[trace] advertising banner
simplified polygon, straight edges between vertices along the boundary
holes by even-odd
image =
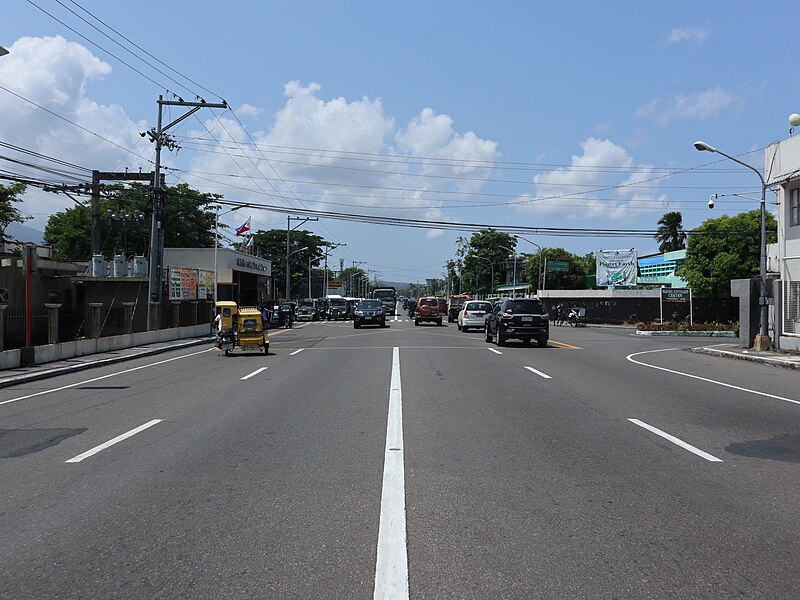
[[[198,270],[197,291],[197,298],[200,300],[215,300],[214,296],[215,284],[214,271],[200,269]]]
[[[174,267],[169,267],[169,300],[197,300],[197,287],[198,269],[194,268]]]
[[[596,255],[596,280],[598,286],[610,286],[614,287],[635,286],[637,277],[637,264],[638,254],[636,248],[617,250],[599,250]]]

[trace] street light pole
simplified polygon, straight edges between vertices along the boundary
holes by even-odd
[[[501,245],[497,246],[502,249],[506,250],[513,254],[513,261],[514,259],[513,268],[513,282],[512,297],[516,297],[516,285],[517,259],[517,255],[516,251]]]
[[[536,247],[539,251],[539,267],[537,274],[537,294],[542,284],[544,271],[546,264],[546,257],[545,259],[542,247],[535,243],[523,237],[518,235],[514,235],[515,238],[523,240]]]
[[[294,217],[287,215],[287,227],[286,250],[286,255],[285,262],[286,260],[285,277],[285,300],[288,301],[291,299],[290,278],[290,266],[289,262],[290,252],[290,231],[309,221],[317,221],[319,218]],[[293,228],[289,227],[292,220],[301,221]]]
[[[754,349],[766,351],[772,349],[772,343],[768,331],[768,306],[766,276],[766,192],[767,186],[763,176],[758,169],[742,161],[719,150],[702,141],[696,141],[693,146],[699,151],[707,151],[719,154],[751,170],[757,174],[761,183],[760,218],[760,262],[759,267],[760,277],[760,294],[759,301],[760,309],[759,332],[754,341]]]

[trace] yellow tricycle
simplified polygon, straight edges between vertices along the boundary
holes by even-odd
[[[228,356],[236,348],[264,351],[266,356],[269,352],[269,334],[264,330],[261,311],[254,307],[238,307],[237,302],[227,301],[219,301],[214,304],[218,312],[218,322],[216,346]]]

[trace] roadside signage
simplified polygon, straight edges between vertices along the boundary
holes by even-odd
[[[546,259],[546,269],[550,271],[563,272],[569,272],[570,266],[570,262],[563,260],[558,260]]]
[[[662,300],[666,302],[691,302],[691,290],[688,288],[661,288]]]
[[[342,286],[342,282],[341,280],[333,279],[329,279],[328,282],[328,286],[331,287],[340,287]]]

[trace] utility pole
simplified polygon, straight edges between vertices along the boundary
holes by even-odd
[[[328,256],[331,251],[341,246],[346,246],[346,243],[334,243],[326,242],[323,244],[325,247],[324,276],[323,285],[323,297],[327,296],[328,290]]]
[[[285,286],[285,299],[287,302],[291,300],[290,265],[290,231],[309,221],[318,221],[318,218],[294,217],[287,215],[287,228],[286,251]],[[293,228],[289,227],[292,220],[301,221]]]
[[[176,101],[166,101],[159,94],[157,127],[140,134],[142,137],[149,136],[151,141],[155,143],[155,151],[154,172],[151,186],[151,207],[152,211],[149,265],[149,305],[147,324],[147,330],[154,330],[159,328],[163,259],[163,232],[162,225],[164,209],[165,190],[161,180],[160,159],[162,145],[171,150],[176,150],[180,148],[175,141],[164,132],[190,116],[202,108],[218,108],[227,109],[229,105],[224,101],[220,103],[208,103],[202,100],[198,102],[185,102],[180,98]],[[189,111],[165,126],[162,126],[163,106],[172,106],[193,107]]]
[[[352,269],[354,272],[354,270],[357,264],[358,265],[366,264],[366,261],[355,261],[355,260],[350,262],[352,262]],[[350,290],[351,296],[353,293],[353,277],[354,273],[352,272],[351,271],[350,280]]]

